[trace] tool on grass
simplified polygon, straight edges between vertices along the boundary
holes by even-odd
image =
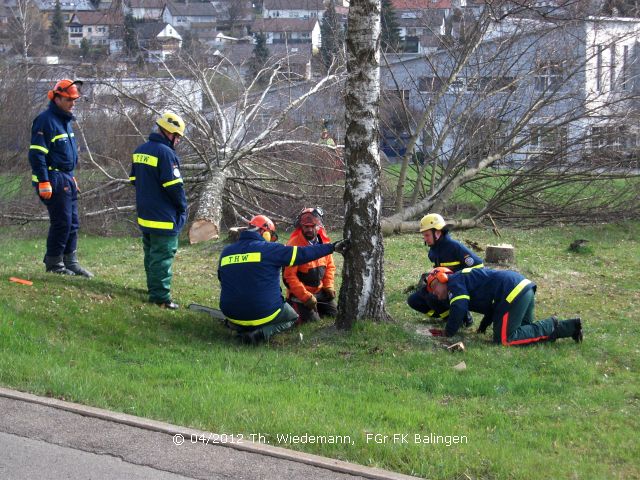
[[[31,286],[33,285],[33,282],[31,281],[15,277],[11,277],[10,276],[9,281],[20,284]]]
[[[211,317],[224,323],[227,323],[226,317],[224,315],[221,310],[194,303],[193,303],[188,306],[188,309],[209,314]]]

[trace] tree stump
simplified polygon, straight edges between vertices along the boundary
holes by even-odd
[[[490,263],[501,264],[505,264],[509,265],[515,263],[515,250],[513,246],[509,244],[501,244],[499,245],[488,245],[486,248],[485,258],[486,262]]]

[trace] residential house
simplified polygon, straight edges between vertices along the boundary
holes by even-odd
[[[161,17],[163,21],[177,28],[187,28],[196,23],[211,23],[216,22],[219,14],[217,9],[212,2],[196,3],[179,3],[169,0],[162,11]]]
[[[144,53],[148,61],[154,62],[163,61],[169,57],[176,54],[180,49],[182,45],[182,37],[177,30],[171,25],[162,21],[156,22],[145,22],[136,26],[136,33],[139,46]]]
[[[84,39],[88,41],[90,45],[103,47],[111,53],[114,53],[122,50],[121,36],[114,33],[122,30],[124,19],[122,14],[118,12],[108,11],[91,11],[89,12],[77,12],[73,14],[68,24],[69,38],[69,45],[79,47]]]
[[[261,32],[266,35],[266,44],[280,44],[285,43],[289,44],[300,43],[311,43],[314,48],[319,48],[321,43],[320,26],[318,19],[316,17],[307,19],[295,18],[269,18],[259,19],[253,22],[251,29],[254,35]]]
[[[65,23],[69,22],[74,13],[79,12],[85,12],[96,11],[90,0],[60,0],[60,6]],[[35,0],[35,4],[45,19],[45,28],[49,28],[51,23],[56,6],[57,0]]]
[[[160,19],[164,8],[167,3],[167,0],[128,0],[125,4],[125,10],[128,14],[130,12],[134,18],[138,20],[151,21]]]
[[[488,154],[504,151],[504,161],[517,164],[542,155],[551,155],[559,161],[578,161],[592,155],[595,150],[603,147],[637,152],[638,124],[628,120],[640,115],[635,98],[640,94],[640,20],[629,18],[591,18],[569,22],[561,30],[555,23],[522,19],[505,20],[489,28],[483,41],[469,56],[463,68],[457,68],[455,51],[466,48],[464,43],[431,53],[428,59],[396,57],[388,68],[383,69],[382,82],[383,97],[402,100],[412,114],[419,115],[429,104],[432,111],[429,122],[418,141],[419,148],[445,163],[462,155],[477,160]],[[404,124],[401,116],[390,115],[383,137],[393,136],[402,139],[413,126]]]
[[[297,18],[302,19],[317,18],[321,20],[323,12],[327,9],[324,4],[324,0],[263,0],[263,18]]]

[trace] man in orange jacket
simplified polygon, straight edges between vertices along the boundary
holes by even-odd
[[[335,266],[332,254],[301,265],[285,267],[283,275],[285,284],[287,288],[287,298],[298,314],[301,322],[306,322],[319,320],[320,316],[335,316],[337,312],[336,293],[334,286]],[[297,217],[295,223],[295,229],[292,233],[287,245],[292,246],[304,246],[331,243],[324,228],[322,219],[323,215],[322,208],[304,208]]]

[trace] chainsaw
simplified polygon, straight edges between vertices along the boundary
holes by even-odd
[[[213,318],[222,322],[226,322],[226,318],[221,310],[194,303],[193,303],[188,306],[188,309],[209,314]]]

